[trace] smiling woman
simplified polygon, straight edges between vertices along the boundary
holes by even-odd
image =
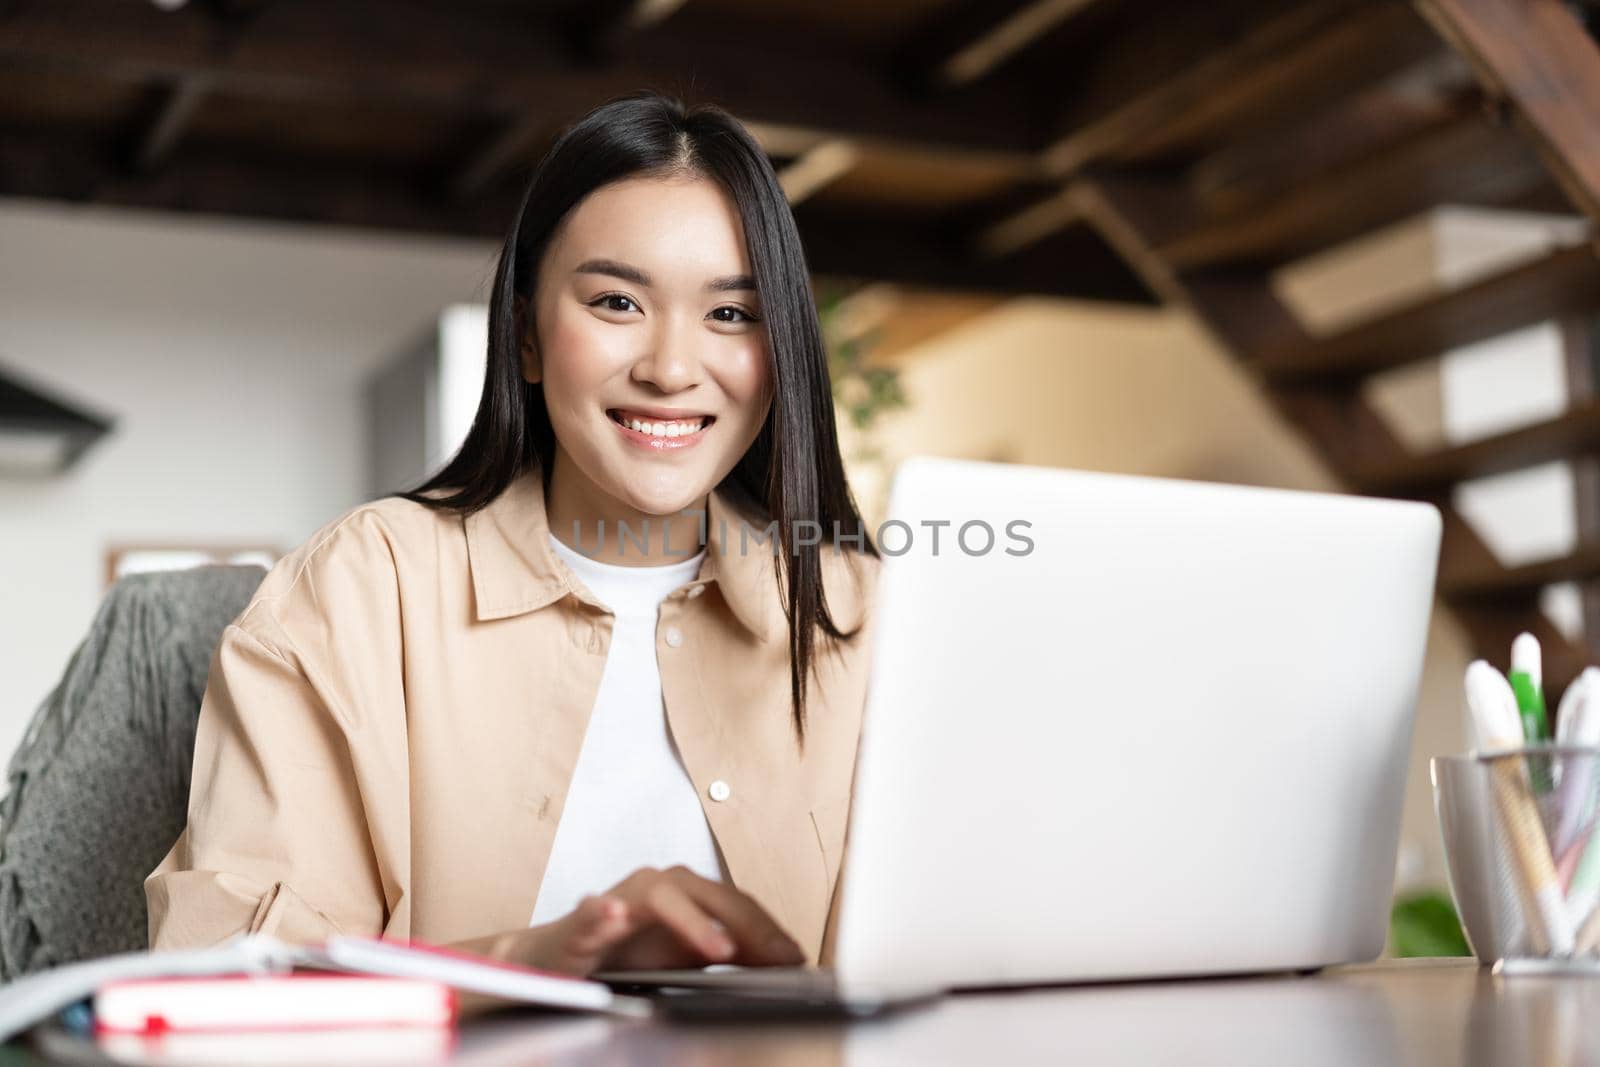
[[[540,385],[554,432],[548,508],[553,531],[569,544],[581,539],[584,518],[648,523],[652,517],[675,516],[683,527],[696,523],[681,512],[698,505],[748,451],[771,414],[773,372],[737,206],[717,182],[695,175],[625,178],[590,194],[559,226],[541,260],[532,323],[522,331],[521,360],[524,379]],[[659,554],[624,556],[620,540],[594,539],[611,562],[660,562]],[[656,518],[664,536],[672,519]]]
[[[564,132],[534,172],[502,250],[491,302],[487,369],[478,412],[460,451],[422,486],[339,515],[275,566],[218,645],[200,715],[187,828],[146,884],[153,947],[207,944],[246,930],[311,941],[339,932],[419,939],[556,970],[819,960],[831,916],[860,726],[877,558],[843,475],[821,332],[795,222],[768,160],[746,130],[723,111],[644,92],[600,106]]]
[[[824,602],[818,547],[796,542],[797,523],[810,519],[875,556],[845,479],[833,412],[825,348],[798,230],[772,165],[748,131],[718,107],[689,109],[657,93],[638,93],[599,107],[561,134],[532,177],[503,247],[491,297],[488,372],[477,418],[460,451],[439,473],[405,496],[427,505],[471,512],[499,494],[518,472],[534,463],[543,474],[556,530],[570,530],[556,471],[576,465],[586,477],[572,491],[588,496],[596,489],[636,512],[674,516],[696,495],[681,469],[693,463],[700,482],[744,495],[778,524],[790,612],[791,694],[796,728],[803,731],[807,680],[817,630],[840,638]],[[717,448],[667,467],[607,468],[590,430],[597,397],[583,394],[603,375],[613,392],[621,365],[641,424],[671,421],[689,392],[719,393],[738,423],[720,429]],[[716,299],[729,292],[746,300]]]

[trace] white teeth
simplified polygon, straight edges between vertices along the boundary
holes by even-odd
[[[684,421],[664,422],[647,421],[634,418],[623,420],[623,424],[636,431],[658,437],[674,437],[692,434],[703,428],[704,419]]]

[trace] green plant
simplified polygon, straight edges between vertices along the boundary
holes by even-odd
[[[818,312],[828,352],[829,368],[834,399],[857,431],[867,433],[883,412],[907,406],[907,399],[896,368],[869,365],[867,355],[880,335],[877,329],[846,337],[840,336],[839,319],[844,297],[835,293],[820,301]]]
[[[1403,895],[1396,898],[1391,911],[1390,942],[1393,954],[1398,957],[1468,956],[1471,952],[1450,897],[1441,891],[1431,890]]]

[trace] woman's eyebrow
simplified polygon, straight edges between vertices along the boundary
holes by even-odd
[[[589,273],[606,275],[646,287],[653,286],[652,278],[645,272],[633,266],[612,259],[601,258],[586,260],[579,264],[573,272],[578,274]],[[707,283],[705,290],[715,292],[738,291],[758,291],[753,278],[750,274],[739,274],[714,279]]]

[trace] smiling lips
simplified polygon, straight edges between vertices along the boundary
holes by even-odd
[[[637,445],[657,451],[687,447],[699,442],[708,428],[716,420],[714,416],[687,413],[675,416],[660,412],[608,409],[607,415],[627,440]]]

